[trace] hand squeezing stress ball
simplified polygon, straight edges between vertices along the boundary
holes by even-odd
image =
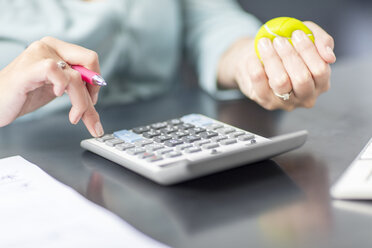
[[[287,38],[290,43],[293,44],[291,40],[292,34],[294,31],[299,30],[303,31],[309,38],[314,43],[314,37],[311,31],[304,23],[297,19],[288,17],[279,17],[270,20],[263,25],[262,26],[257,33],[255,39],[255,50],[257,55],[261,60],[261,57],[258,48],[258,43],[260,39],[265,37],[270,39],[272,42],[275,38],[280,37]],[[288,100],[293,91],[283,94],[279,94],[274,91],[275,95],[284,100]]]
[[[308,21],[302,22],[294,18],[286,17],[279,17],[266,22],[258,31],[255,38],[249,37],[239,40],[221,57],[219,67],[230,66],[231,75],[223,74],[218,75],[221,86],[229,87],[238,86],[245,95],[268,110],[279,109],[292,110],[297,107],[313,107],[318,96],[330,88],[330,64],[335,62],[336,58],[333,51],[334,45],[333,38],[315,23]]]

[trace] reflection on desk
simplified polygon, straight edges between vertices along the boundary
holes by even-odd
[[[285,172],[299,187],[305,196],[303,200],[295,202],[279,208],[261,217],[261,225],[268,231],[264,233],[272,237],[266,237],[267,240],[274,240],[273,244],[280,244],[284,247],[294,247],[303,246],[307,247],[310,244],[315,247],[322,244],[330,232],[332,219],[331,217],[330,198],[328,191],[328,172],[326,167],[318,161],[311,155],[301,155],[299,156],[294,156],[291,161],[287,161],[287,164],[283,164],[281,167]],[[280,163],[280,157],[276,160]]]
[[[138,229],[160,241],[172,246],[185,247],[192,245],[199,246],[205,238],[209,237],[208,244],[220,246],[229,245],[234,235],[245,235],[246,239],[240,238],[240,244],[233,244],[236,246],[249,244],[250,235],[264,236],[265,242],[272,243],[278,243],[279,239],[295,240],[305,232],[301,226],[309,225],[313,228],[320,228],[308,222],[320,223],[313,219],[307,219],[305,224],[302,217],[296,221],[296,214],[303,214],[304,207],[315,199],[308,199],[306,195],[275,162],[269,160],[220,173],[169,187],[160,186],[120,166],[89,152],[84,152],[82,156],[82,163],[91,170],[91,178],[87,192],[87,197],[115,212]],[[245,233],[248,225],[254,225],[258,227],[254,233]],[[110,192],[114,192],[115,198],[111,197]],[[314,201],[315,206],[320,202]],[[258,216],[257,221],[254,216]]]

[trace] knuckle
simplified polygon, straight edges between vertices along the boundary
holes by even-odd
[[[240,87],[241,92],[246,96],[252,99],[253,101],[252,96],[250,89],[247,87]]]
[[[39,52],[43,51],[47,49],[47,45],[44,42],[40,41],[35,41],[33,42],[29,45],[27,49],[30,50],[37,52]]]
[[[284,73],[282,74],[276,78],[273,79],[273,82],[275,86],[281,89],[286,88],[290,82],[289,81],[289,76]]]
[[[297,83],[295,84],[306,84],[313,79],[312,78],[312,77],[310,73],[308,72],[303,72],[301,73],[296,73],[298,74],[294,77],[294,81]]]
[[[329,81],[317,87],[317,93],[320,94],[324,92],[326,92],[330,89],[331,85],[330,87],[330,83]]]
[[[91,64],[97,63],[99,59],[99,57],[97,53],[98,52],[96,52],[92,50],[88,50],[87,55],[86,57],[88,62]]]
[[[45,59],[43,63],[44,63],[44,67],[46,71],[52,72],[56,71],[58,67],[56,63],[53,59],[49,58]]]
[[[264,101],[266,102],[261,102],[260,105],[267,110],[271,111],[274,110],[278,109],[277,103],[276,105],[273,101]]]
[[[45,41],[45,43],[54,42],[55,40],[56,39],[50,36],[46,36],[41,39],[39,40],[44,43]]]
[[[90,110],[89,105],[87,111],[85,111],[84,116],[86,118],[92,119],[99,118],[99,116],[97,112],[94,108],[93,106]]]
[[[303,107],[307,108],[311,108],[315,106],[316,100],[315,98],[310,98],[312,99],[309,99],[303,102],[302,105]]]
[[[324,77],[329,77],[330,75],[330,68],[328,64],[322,63],[320,63],[313,69],[312,73],[315,78]]]
[[[272,111],[276,109],[277,109],[273,104],[269,103],[270,104],[265,104],[263,107],[267,110]]]
[[[250,79],[255,82],[258,82],[266,80],[266,76],[263,70],[255,70],[250,73]]]
[[[70,76],[70,80],[74,82],[79,82],[83,79],[81,79],[81,75],[78,71],[72,70],[71,71]]]
[[[264,108],[267,109],[268,102],[264,97],[260,96],[260,95],[257,91],[251,90],[250,90],[247,95],[250,99],[258,104]]]
[[[321,92],[326,92],[330,90],[331,86],[330,82],[327,82],[323,87],[323,91]]]

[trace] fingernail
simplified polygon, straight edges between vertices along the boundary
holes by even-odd
[[[331,47],[327,46],[326,49],[327,53],[333,57],[335,57],[335,55],[333,49]]]
[[[296,41],[294,42],[300,42],[307,38],[306,34],[302,31],[301,30],[297,30],[293,32],[292,35],[292,39]]]
[[[270,44],[271,46],[270,42],[271,43],[270,39],[267,38],[263,38],[259,40],[258,46],[259,50],[265,51],[269,50]]]
[[[76,115],[72,117],[71,123],[75,125],[78,123],[81,118],[80,116]]]
[[[73,107],[70,113],[70,122],[75,125],[78,123],[81,117],[77,112],[78,111],[74,108]]]
[[[274,45],[279,48],[284,48],[289,46],[287,45],[290,45],[289,41],[285,38],[281,37],[276,37],[273,42],[274,42]]]
[[[101,123],[99,122],[98,121],[95,125],[95,132],[97,137],[99,137],[103,135],[104,133],[104,131]]]

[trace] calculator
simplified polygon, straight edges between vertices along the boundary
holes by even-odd
[[[81,147],[116,163],[162,185],[169,185],[217,172],[259,161],[264,160],[299,147],[305,143],[307,136],[307,130],[298,131],[268,139],[259,135],[240,129],[219,121],[200,114],[190,114],[182,117],[132,128],[117,131],[98,138],[85,139],[81,143]]]

